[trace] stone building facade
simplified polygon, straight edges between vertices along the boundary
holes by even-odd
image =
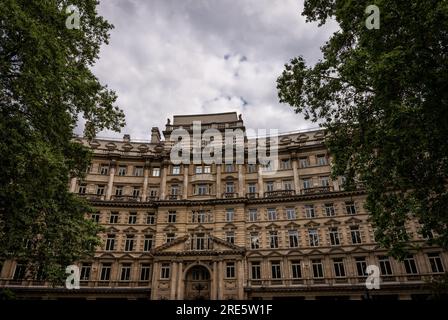
[[[448,254],[437,247],[422,246],[402,262],[393,259],[375,242],[373,230],[364,207],[365,194],[361,186],[357,190],[345,191],[341,179],[330,179],[331,156],[324,145],[324,133],[318,130],[283,134],[278,137],[278,171],[265,175],[270,169],[257,164],[216,163],[174,164],[170,161],[170,152],[173,145],[169,138],[174,129],[182,128],[192,134],[193,121],[201,121],[202,129],[213,128],[220,132],[230,129],[245,130],[242,118],[235,113],[177,116],[167,122],[162,141],[158,127],[151,130],[151,141],[134,141],[126,134],[122,140],[75,138],[81,143],[91,148],[95,154],[85,179],[71,178],[69,189],[88,199],[98,212],[89,217],[106,228],[101,235],[104,244],[97,249],[93,261],[79,261],[81,286],[79,290],[51,288],[45,283],[24,278],[22,267],[14,261],[3,262],[0,285],[15,290],[19,296],[40,298],[200,299],[364,299],[419,299],[430,293],[426,282],[447,269]],[[367,265],[378,266],[380,273],[380,290],[367,290],[365,283]],[[409,224],[407,228],[416,244],[423,243],[416,224]]]

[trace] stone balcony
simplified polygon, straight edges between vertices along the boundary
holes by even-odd
[[[331,186],[320,186],[316,187],[306,188],[301,190],[301,194],[305,195],[309,194],[324,193],[332,192],[333,191],[333,187]]]
[[[140,202],[142,201],[142,197],[138,196],[126,195],[112,195],[111,198],[112,201],[116,201],[131,202]]]
[[[264,197],[270,198],[271,197],[278,197],[291,196],[295,195],[295,190],[277,190],[273,191],[270,191],[264,192]]]

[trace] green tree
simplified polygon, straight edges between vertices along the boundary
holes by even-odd
[[[70,177],[83,175],[90,160],[90,152],[78,143],[72,141],[73,131],[80,116],[87,120],[85,135],[91,138],[100,130],[107,128],[119,131],[124,124],[124,114],[115,104],[116,94],[99,82],[90,69],[97,58],[101,45],[108,42],[111,25],[96,13],[96,0],[72,0],[68,1],[46,0],[1,0],[0,5],[0,115],[0,259],[16,258],[26,265],[30,274],[34,277],[56,281],[64,278],[65,267],[77,260],[92,254],[95,246],[99,244],[98,226],[83,216],[93,210],[87,203],[68,191],[68,182]],[[74,5],[80,10],[79,28],[67,28],[66,21],[74,13],[66,10],[68,5]]]
[[[277,81],[279,100],[292,106],[297,113],[303,113],[306,118],[318,122],[326,129],[328,146],[334,158],[333,176],[347,176],[347,188],[353,188],[356,182],[362,182],[367,192],[366,208],[370,211],[377,241],[397,257],[402,257],[412,244],[405,227],[410,218],[419,222],[419,232],[432,243],[448,249],[448,195],[447,191],[448,151],[448,1],[426,0],[413,1],[405,0],[307,0],[302,14],[309,21],[317,21],[320,26],[334,18],[340,26],[321,49],[324,57],[313,66],[307,66],[303,57],[294,58],[288,63]],[[365,21],[371,13],[365,13],[366,6],[376,4],[380,10],[380,29],[367,29]]]

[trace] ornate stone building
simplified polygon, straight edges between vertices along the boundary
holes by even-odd
[[[80,138],[76,139],[93,150],[94,156],[85,179],[71,179],[70,190],[88,199],[99,211],[89,218],[104,226],[103,245],[97,249],[94,260],[79,262],[81,289],[49,288],[45,283],[24,278],[23,268],[14,261],[3,262],[0,286],[12,288],[20,296],[57,298],[72,297],[92,299],[110,298],[143,299],[269,299],[285,298],[304,299],[362,299],[366,297],[377,299],[418,299],[429,293],[426,281],[448,268],[448,255],[439,248],[423,246],[414,252],[403,262],[396,261],[375,243],[373,230],[364,207],[365,195],[361,187],[354,191],[344,191],[341,179],[332,180],[330,176],[331,157],[323,144],[323,131],[307,131],[280,135],[278,141],[278,170],[268,175],[262,173],[271,169],[255,164],[173,164],[170,160],[171,144],[169,138],[174,129],[182,128],[191,133],[194,119],[202,122],[202,129],[214,128],[222,132],[227,129],[245,129],[242,119],[235,113],[175,116],[172,123],[168,120],[162,142],[158,128],[152,128],[150,142],[133,141],[127,134],[122,140],[95,139],[90,141]],[[368,290],[365,285],[367,265],[377,265],[380,271],[380,290]],[[415,224],[409,224],[408,229],[415,243],[423,242]]]

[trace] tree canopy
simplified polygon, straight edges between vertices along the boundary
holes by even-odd
[[[107,44],[112,26],[96,12],[98,2],[94,0],[46,1],[4,0],[0,3],[0,173],[0,259],[16,258],[27,266],[31,277],[54,280],[63,278],[66,266],[83,257],[92,253],[99,240],[97,236],[99,227],[84,216],[93,210],[86,202],[69,192],[68,187],[69,178],[83,175],[90,160],[90,151],[72,140],[73,132],[80,116],[87,121],[85,135],[91,138],[100,130],[107,128],[118,131],[124,124],[124,114],[115,104],[116,94],[100,83],[91,71],[91,67],[97,59],[102,44]],[[76,6],[79,13],[79,28],[69,28],[67,22],[75,11],[66,9],[70,5]]]
[[[292,106],[296,112],[304,114],[306,118],[320,123],[327,131],[327,144],[334,159],[333,176],[341,175],[347,177],[347,188],[353,188],[356,182],[362,182],[367,194],[366,207],[369,211],[375,228],[375,239],[397,257],[403,257],[414,244],[410,239],[409,220],[418,221],[418,231],[430,243],[448,248],[448,195],[447,191],[448,157],[448,1],[426,0],[413,1],[403,0],[346,1],[342,0],[307,0],[302,14],[309,21],[317,21],[320,26],[332,18],[339,24],[339,28],[321,49],[323,56],[314,66],[308,66],[302,56],[292,58],[277,81],[279,100]],[[377,5],[380,13],[379,29],[370,29],[365,26],[370,13],[365,11],[368,5]]]

